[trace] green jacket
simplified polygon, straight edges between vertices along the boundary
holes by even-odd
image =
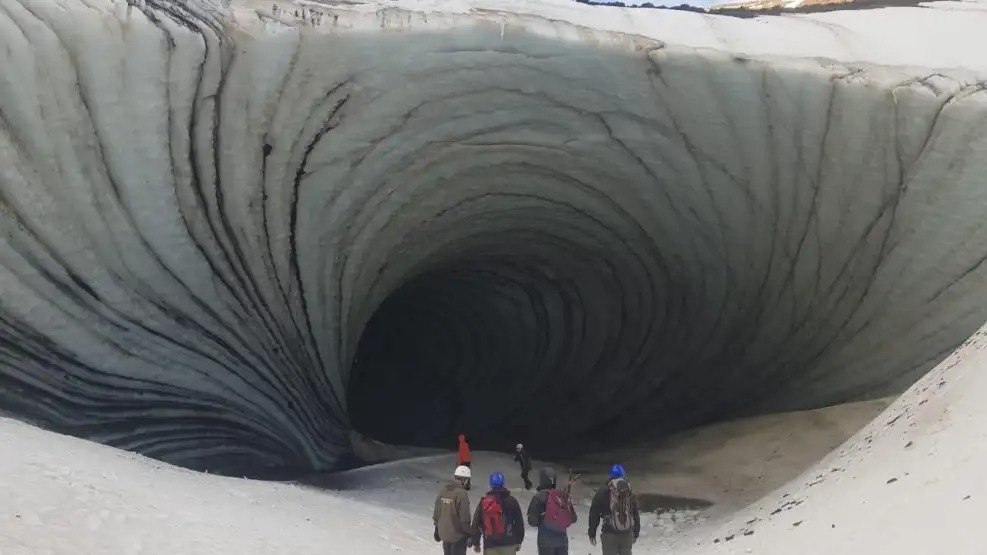
[[[433,522],[438,532],[439,538],[444,542],[455,543],[469,537],[471,533],[471,519],[470,502],[466,490],[458,480],[454,480],[445,486],[436,499],[433,514]]]

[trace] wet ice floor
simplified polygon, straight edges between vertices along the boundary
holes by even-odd
[[[651,512],[660,513],[682,511],[701,511],[710,507],[712,503],[705,500],[693,498],[650,493],[641,493],[636,495],[639,507],[642,512]]]

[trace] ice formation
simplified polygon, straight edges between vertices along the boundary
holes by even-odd
[[[497,0],[443,3],[230,5],[164,0],[128,3],[99,0],[0,0],[0,333],[0,409],[38,424],[190,467],[231,473],[247,467],[331,468],[348,452],[351,427],[382,439],[428,444],[465,430],[490,447],[516,440],[577,443],[612,434],[659,433],[738,414],[809,407],[901,391],[986,321],[987,123],[981,12],[919,8],[746,21],[692,14]]]

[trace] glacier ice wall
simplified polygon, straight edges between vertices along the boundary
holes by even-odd
[[[756,56],[685,46],[650,36],[595,29],[528,14],[438,15],[366,6],[320,8],[317,27],[268,9],[159,0],[130,4],[91,0],[0,0],[0,409],[38,424],[191,467],[231,473],[259,467],[330,468],[346,453],[352,424],[380,438],[428,443],[464,429],[490,446],[520,437],[542,444],[591,440],[614,431],[659,433],[735,414],[815,406],[901,390],[986,321],[987,100],[977,71],[899,68],[813,57]],[[731,33],[749,38],[764,30],[758,19]],[[712,21],[696,14],[673,14],[683,22]]]

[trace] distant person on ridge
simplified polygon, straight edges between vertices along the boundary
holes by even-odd
[[[444,487],[436,499],[433,511],[434,535],[435,542],[442,542],[444,555],[465,555],[472,532],[470,518],[470,502],[467,492],[470,488],[471,474],[470,467],[460,466],[454,470],[454,479]]]
[[[527,511],[528,524],[538,528],[538,555],[568,555],[568,541],[567,528],[577,521],[577,515],[569,494],[569,484],[563,489],[557,488],[557,477],[555,471],[551,468],[542,468],[539,472],[539,483],[537,487],[538,493],[532,498]]]
[[[522,444],[518,443],[516,446],[516,454],[514,458],[514,461],[519,463],[521,471],[521,476],[525,486],[525,489],[530,490],[532,487],[532,483],[529,478],[529,474],[532,466],[530,457]]]
[[[504,475],[497,471],[490,475],[489,483],[491,490],[480,500],[473,517],[473,527],[472,543],[474,551],[478,553],[481,551],[481,537],[484,555],[514,555],[522,547],[525,531],[522,511],[518,502],[506,488]]]
[[[459,434],[458,439],[459,443],[458,448],[457,464],[461,466],[471,467],[471,451],[469,445],[466,440],[466,436],[463,434]]]
[[[632,547],[640,535],[640,515],[637,501],[626,479],[624,468],[618,464],[611,466],[609,481],[596,492],[592,501],[589,517],[589,540],[592,545],[596,546],[596,533],[602,517],[603,522],[601,537],[603,555],[632,555]]]

